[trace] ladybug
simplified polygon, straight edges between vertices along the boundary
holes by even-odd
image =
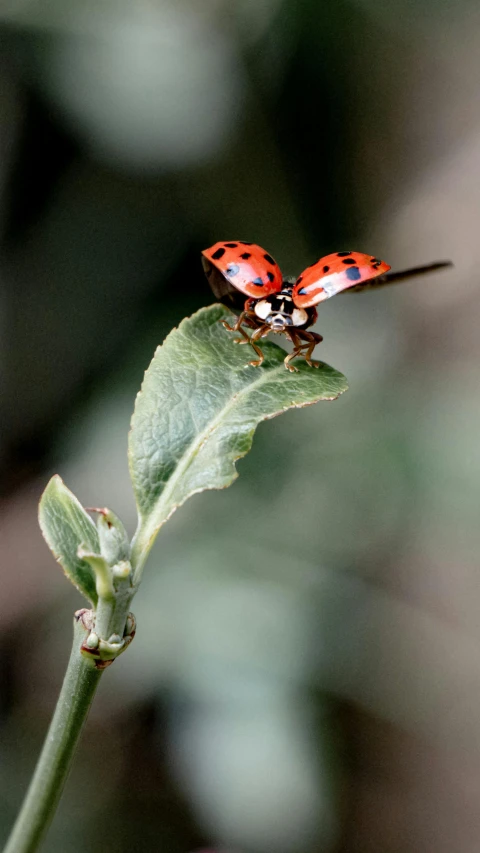
[[[324,339],[319,334],[308,330],[317,320],[316,305],[343,291],[357,291],[386,285],[413,276],[435,271],[452,265],[450,261],[442,261],[394,273],[388,272],[391,268],[387,263],[371,255],[352,251],[341,251],[327,255],[305,269],[296,280],[285,279],[273,257],[257,244],[242,241],[218,242],[202,252],[203,267],[215,297],[240,315],[233,327],[223,319],[222,324],[229,331],[240,333],[241,337],[236,339],[235,343],[250,344],[258,356],[258,360],[249,362],[253,366],[261,366],[265,356],[256,343],[271,332],[285,334],[293,344],[293,350],[284,360],[286,368],[293,373],[298,369],[290,363],[295,357],[302,356],[310,367],[320,367],[319,362],[312,360],[313,349]],[[247,334],[246,328],[253,330],[251,335]],[[245,302],[241,294],[248,297]]]

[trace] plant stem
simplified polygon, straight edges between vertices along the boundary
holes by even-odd
[[[95,616],[95,631],[101,639],[108,640],[111,634],[117,634],[121,637],[123,637],[130,604],[133,596],[133,592],[130,581],[130,575],[125,580],[117,583],[117,590],[110,596],[103,598],[100,596],[97,604]]]
[[[34,774],[20,812],[3,853],[34,853],[41,842],[53,816],[67,778],[80,734],[103,670],[95,668],[94,663],[80,654],[80,647],[86,632],[81,622],[75,619],[73,645],[63,684],[52,721]]]

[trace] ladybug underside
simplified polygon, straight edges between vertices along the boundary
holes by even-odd
[[[243,310],[234,326],[222,321],[225,328],[229,331],[239,332],[241,337],[234,340],[239,344],[250,344],[259,358],[249,364],[253,366],[261,366],[265,356],[256,342],[265,337],[271,332],[283,334],[293,343],[293,350],[284,360],[286,368],[291,372],[299,370],[290,363],[296,356],[302,356],[310,367],[319,367],[319,363],[311,359],[315,346],[323,340],[322,335],[306,330],[317,321],[317,312],[314,307],[300,308],[295,305],[292,298],[293,283],[284,280],[280,291],[258,300],[251,298],[246,300]],[[245,330],[245,326],[255,331],[249,336]]]

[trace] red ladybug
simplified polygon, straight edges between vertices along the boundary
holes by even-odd
[[[388,273],[391,266],[373,256],[357,252],[343,251],[327,255],[306,269],[296,280],[285,280],[275,260],[258,245],[242,241],[218,242],[202,252],[202,264],[215,296],[226,305],[241,312],[234,326],[222,321],[226,329],[241,333],[237,343],[250,344],[258,356],[258,360],[249,362],[253,366],[260,366],[265,358],[256,342],[273,331],[286,335],[293,344],[293,350],[283,361],[290,372],[298,370],[290,362],[297,356],[303,356],[309,366],[318,367],[319,363],[312,360],[313,349],[323,340],[322,335],[306,330],[317,321],[316,305],[344,290],[354,291],[383,286],[411,276],[435,271],[452,265],[450,261],[442,261],[396,273]],[[246,301],[239,303],[240,292],[248,297]],[[244,328],[254,329],[250,337]]]

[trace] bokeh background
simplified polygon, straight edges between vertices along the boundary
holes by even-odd
[[[275,256],[286,274],[297,274],[324,253],[352,248],[385,258],[395,269],[451,257],[456,269],[380,292],[338,297],[320,307],[321,357],[348,376],[351,390],[338,401],[290,413],[261,426],[233,488],[194,497],[172,518],[159,537],[134,608],[140,626],[133,647],[104,675],[45,853],[102,853],[220,851],[231,853],[472,853],[480,848],[480,452],[479,448],[480,8],[469,0],[134,0],[3,0],[0,5],[0,308],[2,605],[0,611],[0,833],[6,837],[25,789],[50,719],[69,652],[72,612],[83,604],[52,559],[37,530],[36,505],[49,476],[57,471],[85,505],[109,505],[134,532],[135,512],[126,463],[126,439],[134,397],[154,349],[173,325],[212,299],[199,264],[199,250],[221,239],[257,241]]]

